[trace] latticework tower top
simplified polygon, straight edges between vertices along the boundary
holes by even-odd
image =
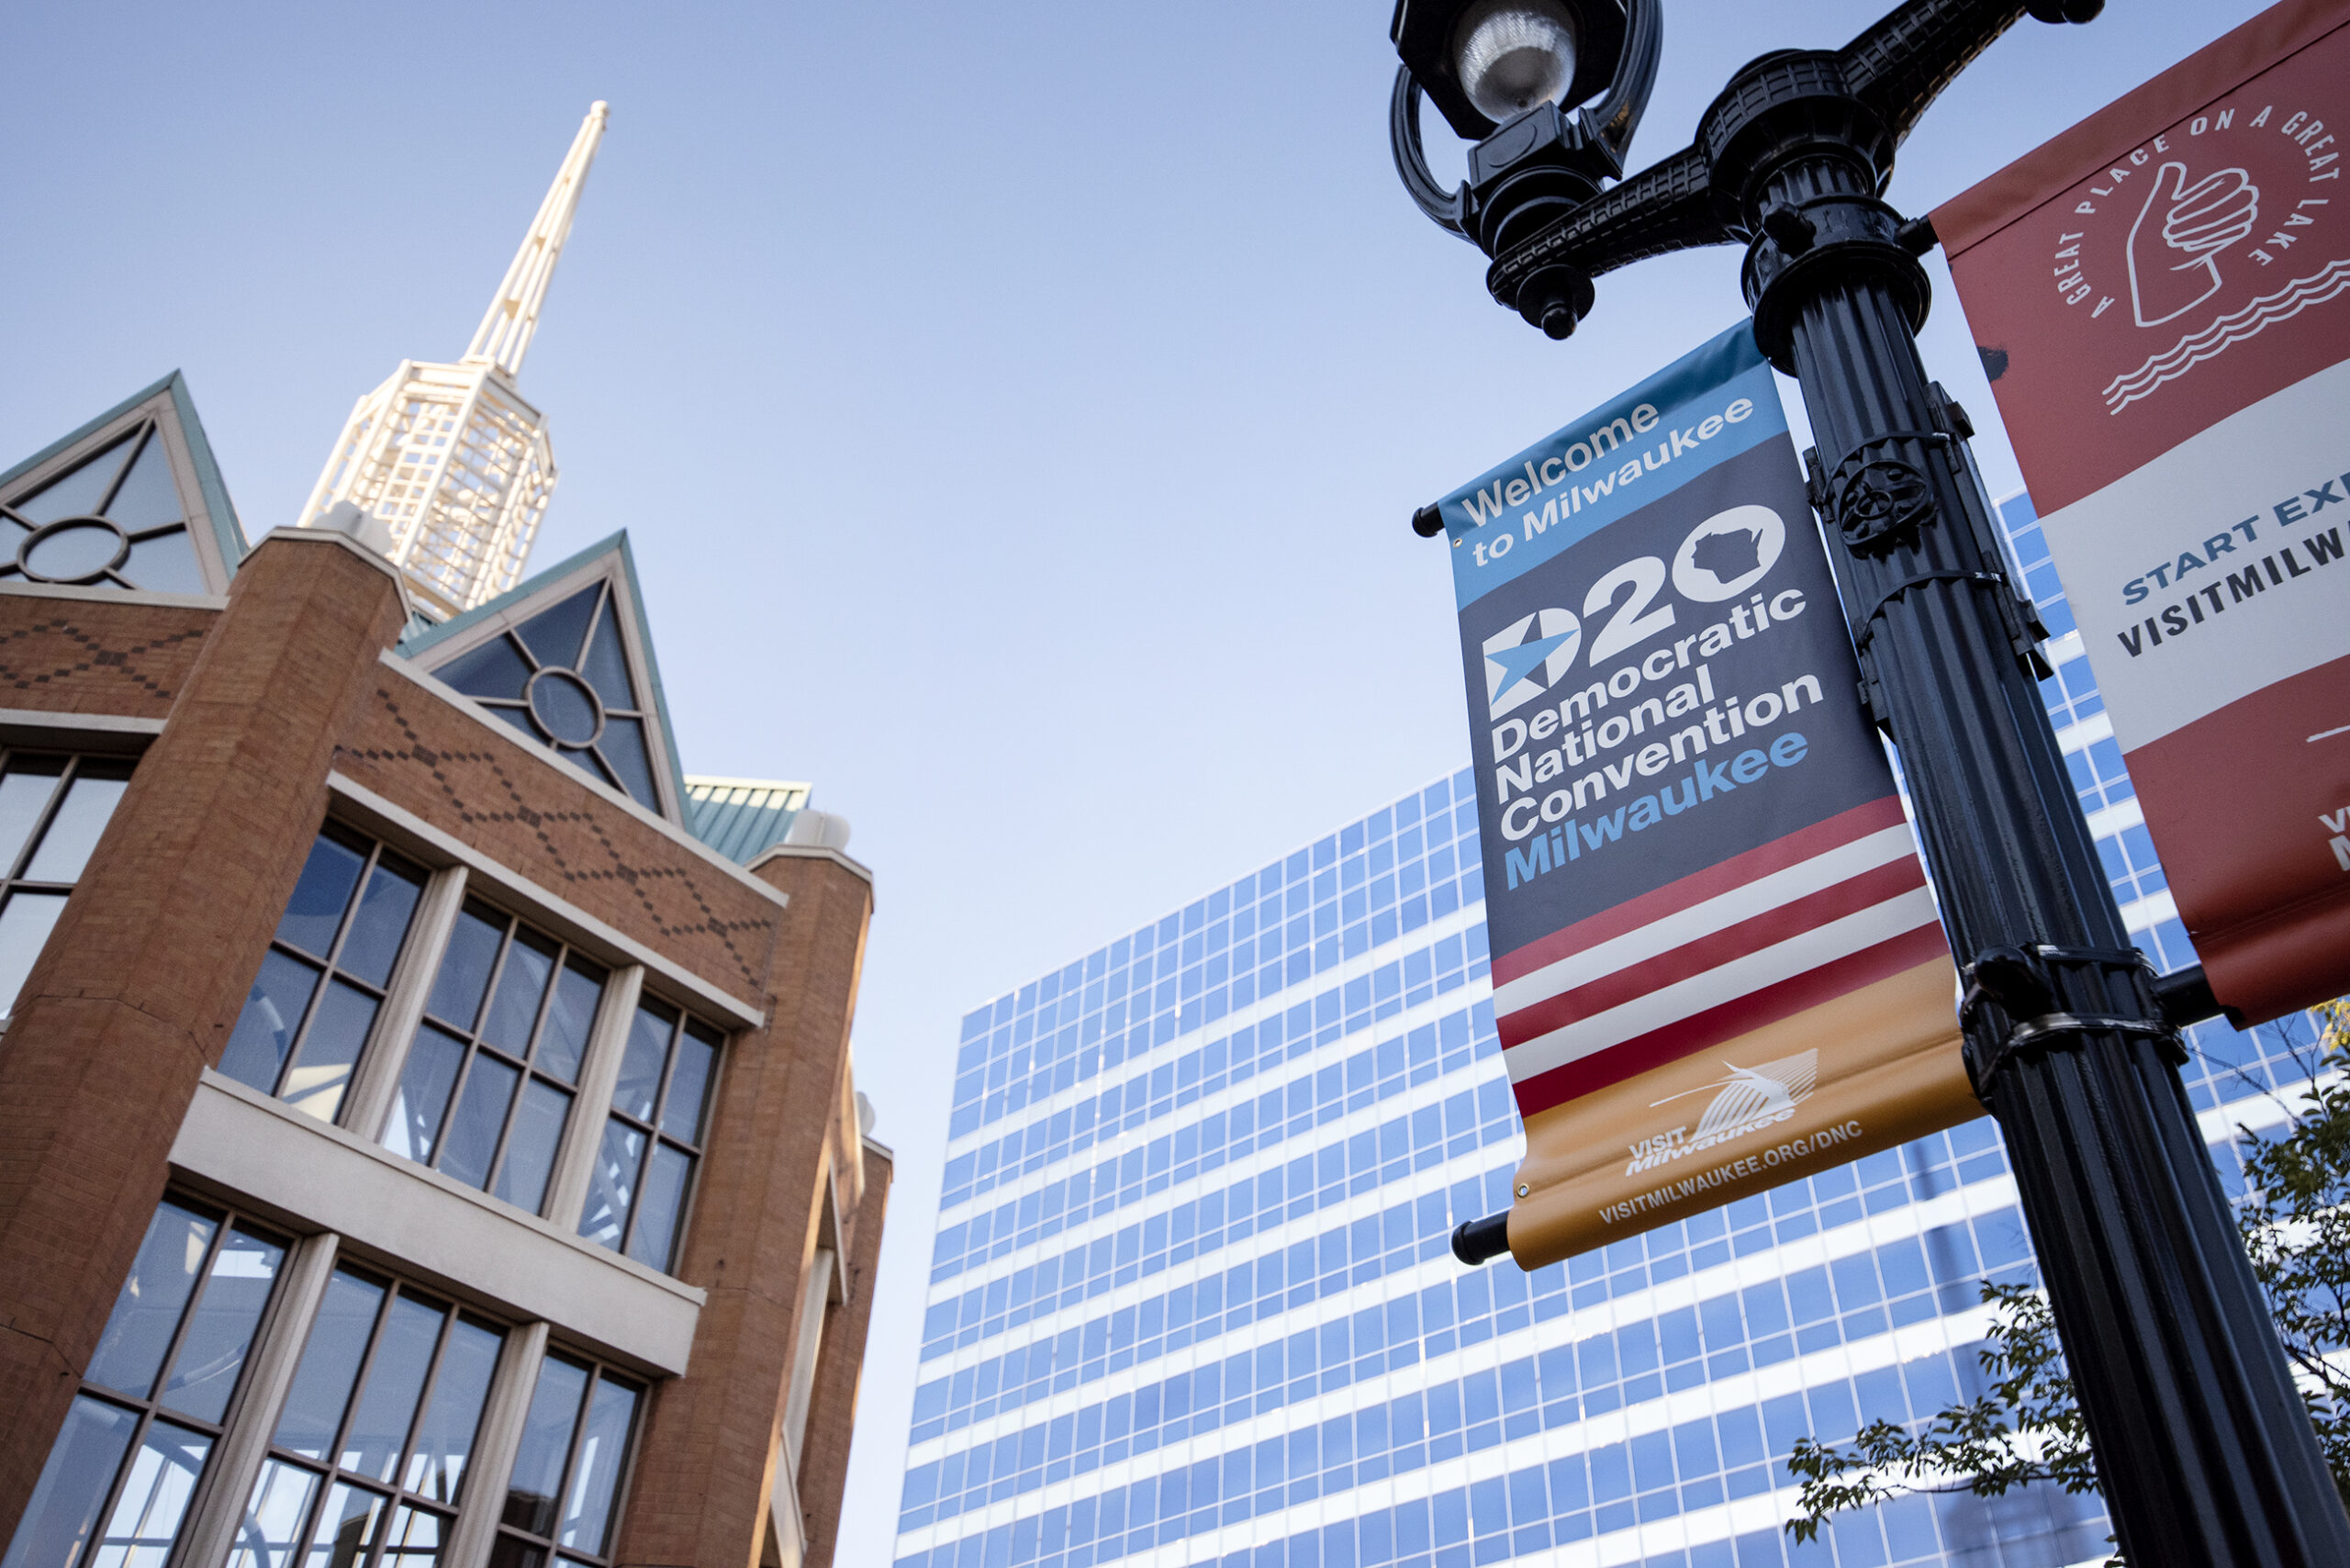
[[[300,517],[304,526],[317,525],[338,503],[348,501],[385,524],[390,559],[403,572],[419,610],[437,621],[463,613],[512,588],[520,580],[557,476],[544,417],[515,386],[608,118],[607,104],[592,105],[463,360],[445,364],[408,361],[355,406]]]

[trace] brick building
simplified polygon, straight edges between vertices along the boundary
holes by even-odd
[[[830,1562],[891,1162],[851,1081],[847,1038],[873,892],[839,820],[809,809],[805,786],[688,778],[678,765],[626,537],[618,535],[446,620],[428,616],[356,511],[246,543],[181,380],[171,376],[1,476],[0,483],[0,1534],[6,1568],[367,1568]]]

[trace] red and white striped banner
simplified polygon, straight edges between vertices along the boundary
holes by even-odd
[[[1529,1115],[1739,1036],[1946,954],[1946,942],[1897,798],[1888,795],[1718,863],[1495,958],[1492,969],[1498,1028],[1521,1113]]]

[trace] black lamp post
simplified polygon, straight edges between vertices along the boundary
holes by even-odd
[[[1628,180],[1616,178],[1657,69],[1661,0],[1401,0],[1392,30],[1404,62],[1391,106],[1391,136],[1405,187],[1430,218],[1486,252],[1494,297],[1561,340],[1592,307],[1595,276],[1651,254],[1724,242],[1747,247],[1741,279],[1764,354],[1801,382],[1818,446],[1807,456],[1873,715],[1901,749],[1928,868],[1969,989],[1961,1014],[1973,1082],[2002,1127],[2121,1546],[2136,1568],[2350,1564],[2350,1529],[2177,1075],[2179,1022],[2210,1014],[2163,988],[2127,938],[2035,687],[2039,625],[2007,574],[1969,451],[1967,417],[1925,374],[1914,341],[1930,298],[1919,255],[1935,242],[1925,220],[1905,221],[1882,200],[1898,143],[1950,80],[2019,19],[2087,22],[2102,0],[1908,0],[1839,51],[1774,51],[1741,68],[1702,117],[1694,143]],[[1417,97],[1424,91],[1472,148],[1469,184],[1448,195],[1429,175],[1420,148]],[[1495,1255],[1498,1226],[1471,1226],[1464,1258]],[[1415,525],[1431,535],[1442,525],[1424,508]]]

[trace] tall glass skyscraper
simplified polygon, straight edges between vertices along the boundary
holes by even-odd
[[[1472,783],[1466,770],[1393,802],[965,1016],[900,1523],[897,1568],[1084,1568],[1115,1562],[1255,1568],[1459,1568],[1504,1562],[1742,1568],[1771,1564],[2031,1566],[2103,1561],[2108,1529],[2097,1502],[2041,1487],[2002,1499],[1916,1498],[1841,1519],[1822,1542],[1796,1549],[1780,1529],[1794,1495],[1782,1461],[1796,1437],[1848,1438],[1867,1418],[1919,1419],[1979,1387],[1980,1278],[2031,1279],[2035,1268],[1998,1131],[1988,1118],[1528,1275],[1506,1262],[1464,1271],[1448,1252],[1454,1223],[1505,1208],[1522,1144],[1494,1027]],[[2001,508],[2008,537],[2054,635],[2045,696],[2131,930],[2165,968],[2192,962],[2027,498]],[[2208,1137],[2225,1140],[2244,1097],[2289,1078],[2311,1027],[2301,1019],[2245,1035],[2204,1025],[2187,1076]]]

